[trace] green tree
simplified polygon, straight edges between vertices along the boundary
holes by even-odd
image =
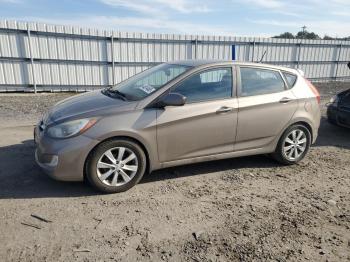
[[[306,30],[302,31],[299,31],[296,36],[297,39],[311,39],[316,40],[321,39],[317,34],[313,32],[309,32]]]
[[[327,35],[326,34],[323,38],[323,40],[335,40],[336,38],[331,37]]]
[[[295,37],[292,33],[288,32],[284,32],[286,33],[283,33],[277,36],[272,37],[275,38],[279,38],[290,39],[294,39]]]
[[[328,35],[324,35],[324,37],[322,38],[317,34],[313,32],[310,32],[306,30],[302,30],[304,31],[300,31],[295,35],[289,32],[285,32],[279,35],[271,37],[274,38],[293,39],[310,39],[317,40],[321,39],[326,40],[350,40],[350,36],[341,38],[337,37],[332,37]]]

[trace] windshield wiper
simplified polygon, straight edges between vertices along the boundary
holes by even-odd
[[[108,87],[110,88],[105,89],[105,91],[111,94],[117,95],[120,98],[125,101],[129,100],[128,99],[125,94],[119,91],[120,90],[112,89],[112,87]]]

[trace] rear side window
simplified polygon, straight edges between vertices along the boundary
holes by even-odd
[[[240,68],[241,76],[241,81],[242,85],[241,96],[250,96],[266,94],[280,92],[285,90],[285,84],[279,72],[271,70],[266,69],[242,67]]]
[[[297,79],[297,76],[296,75],[285,72],[283,72],[283,74],[288,84],[289,88],[292,88],[294,85]]]

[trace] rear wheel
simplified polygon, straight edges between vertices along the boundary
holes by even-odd
[[[278,161],[284,164],[293,164],[297,163],[303,159],[309,150],[311,142],[311,135],[309,131],[305,126],[301,125],[292,125],[285,131],[280,139],[275,152],[273,153],[273,157]]]
[[[139,145],[130,140],[124,139],[114,139],[102,143],[95,148],[87,160],[86,169],[86,175],[87,179],[91,185],[100,191],[107,193],[117,193],[125,191],[137,184],[141,179],[146,169],[146,158],[143,151]]]

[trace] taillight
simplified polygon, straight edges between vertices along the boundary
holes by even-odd
[[[314,94],[317,100],[318,104],[320,104],[320,94],[316,87],[307,79],[305,77],[304,79],[306,82],[308,86]]]

